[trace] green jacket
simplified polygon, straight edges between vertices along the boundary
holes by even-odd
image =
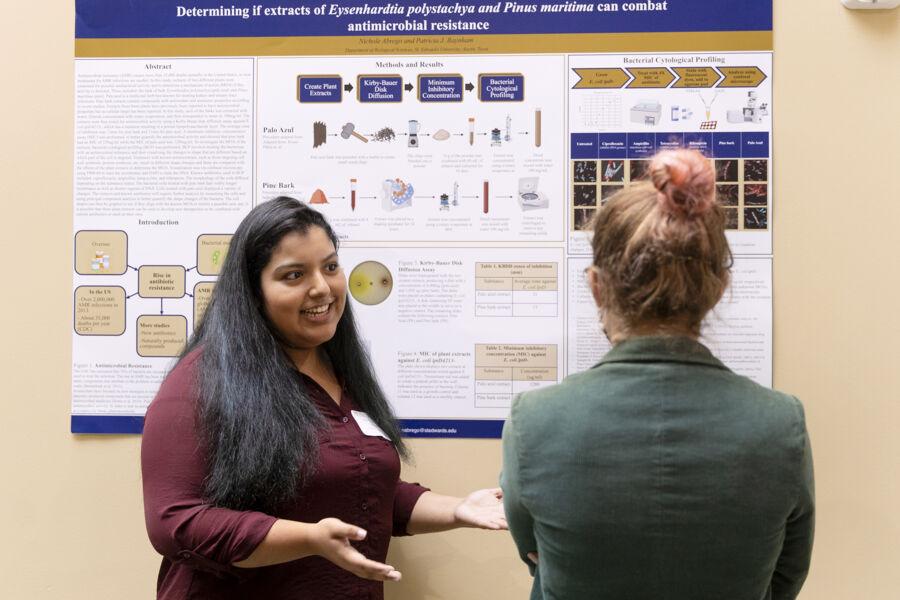
[[[592,369],[566,378],[561,384],[522,394],[514,404],[503,433],[504,464],[501,482],[510,529],[521,556],[535,575],[531,600],[783,600],[796,598],[808,571],[813,538],[814,500],[812,461],[802,406],[795,398],[770,390],[732,372],[700,344],[687,338],[639,337],[619,343]],[[525,554],[536,550],[540,565],[535,569]]]

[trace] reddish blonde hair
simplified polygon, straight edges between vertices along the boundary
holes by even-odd
[[[662,151],[651,161],[648,180],[639,182],[614,195],[596,215],[593,225],[593,263],[598,272],[602,308],[615,312],[627,331],[645,324],[678,325],[698,335],[702,320],[718,301],[728,285],[732,256],[724,231],[724,213],[715,200],[715,176],[710,160],[695,150]]]

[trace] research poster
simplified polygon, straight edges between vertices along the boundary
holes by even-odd
[[[291,196],[323,212],[337,232],[352,305],[377,372],[407,437],[498,437],[514,397],[593,366],[608,348],[585,284],[584,269],[590,264],[589,223],[611,195],[643,177],[652,154],[666,148],[694,148],[709,158],[716,172],[716,195],[726,211],[729,241],[736,256],[731,287],[704,327],[703,339],[733,370],[767,386],[772,380],[772,227],[778,201],[772,194],[772,6],[770,1],[502,2],[475,1],[238,3],[167,1],[140,3],[76,0],[71,430],[76,433],[140,433],[147,406],[205,311],[237,225],[252,207],[280,195]]]

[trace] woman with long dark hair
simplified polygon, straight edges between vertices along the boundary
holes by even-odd
[[[519,396],[503,431],[504,462],[501,482],[510,528],[522,558],[535,575],[531,598],[578,600],[793,600],[801,589],[809,567],[815,521],[812,461],[802,405],[795,398],[761,386],[731,371],[699,342],[702,322],[721,298],[729,282],[732,257],[724,230],[725,212],[717,205],[711,160],[692,150],[659,153],[649,165],[650,178],[614,195],[598,212],[593,223],[593,263],[588,270],[589,286],[601,314],[602,326],[613,347],[593,369],[567,377],[562,383]]]
[[[478,490],[464,499],[438,495],[423,487],[399,480],[400,458],[409,456],[396,422],[361,343],[347,297],[347,283],[338,259],[336,236],[322,215],[292,198],[280,197],[255,207],[236,230],[206,314],[147,411],[141,452],[146,524],[152,544],[164,556],[158,580],[158,598],[377,599],[383,596],[382,581],[400,579],[400,573],[385,563],[390,535],[403,535],[463,527],[506,528],[499,490]]]

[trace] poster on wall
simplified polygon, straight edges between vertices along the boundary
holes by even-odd
[[[708,156],[716,171],[716,195],[726,211],[729,240],[736,256],[731,288],[704,328],[704,340],[737,372],[770,386],[772,374],[772,3],[762,2],[685,0],[584,3],[453,1],[229,4],[196,0],[143,3],[76,0],[75,73],[73,332],[71,430],[76,433],[140,433],[146,408],[204,313],[237,224],[255,205],[285,194],[325,213],[339,237],[354,310],[378,375],[408,437],[498,437],[515,395],[592,366],[607,349],[582,275],[591,258],[586,227],[612,194],[642,178],[651,155],[665,148],[693,148]]]

